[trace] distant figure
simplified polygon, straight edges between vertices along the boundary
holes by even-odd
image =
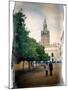
[[[46,76],[48,76],[49,66],[47,62],[46,65]]]
[[[50,76],[52,76],[53,70],[53,65],[51,61],[49,64],[49,70]]]

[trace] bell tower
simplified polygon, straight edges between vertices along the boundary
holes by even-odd
[[[49,32],[47,28],[46,18],[45,20],[44,18],[43,29],[41,32],[41,43],[44,47],[48,45],[49,45],[49,39],[50,37]]]

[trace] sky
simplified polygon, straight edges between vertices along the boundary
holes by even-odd
[[[14,9],[14,12],[17,12],[21,10],[22,7],[22,11],[26,16],[27,17],[25,22],[26,22],[27,31],[28,29],[30,31],[29,36],[32,38],[36,39],[37,42],[40,42],[41,38],[41,30],[43,30],[43,23],[45,18],[46,18],[47,26],[47,28],[50,32],[50,42],[51,44],[56,43],[60,43],[60,39],[61,35],[60,34],[63,30],[64,26],[63,28],[64,16],[64,5],[54,4],[40,3],[26,2],[21,2],[17,1],[19,2],[16,1]]]

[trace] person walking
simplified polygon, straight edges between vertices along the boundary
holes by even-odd
[[[49,64],[49,71],[51,77],[53,73],[53,65],[51,61]]]
[[[47,61],[46,64],[46,76],[48,76],[49,66]]]

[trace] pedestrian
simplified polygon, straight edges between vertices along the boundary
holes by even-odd
[[[46,64],[46,76],[48,76],[49,66],[47,61]]]
[[[49,71],[51,77],[53,73],[53,65],[51,61],[49,64]]]

